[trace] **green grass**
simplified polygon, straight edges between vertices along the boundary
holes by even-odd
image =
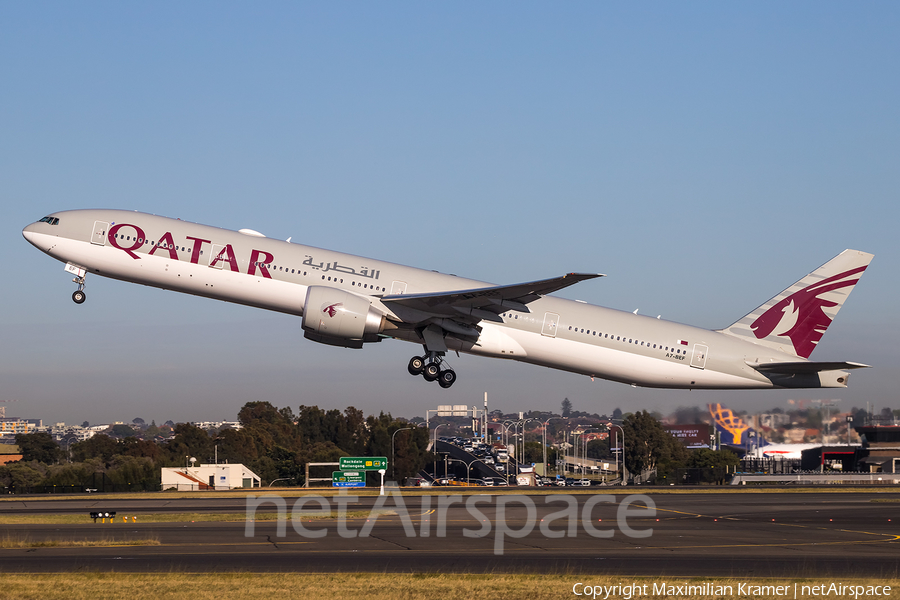
[[[160,545],[159,539],[155,538],[117,539],[106,538],[94,540],[52,539],[35,541],[26,536],[8,535],[0,538],[0,549],[24,549],[58,547],[99,547],[122,546],[153,546]]]
[[[787,578],[775,580],[744,578],[712,579],[617,577],[573,574],[541,575],[522,573],[493,573],[482,575],[450,574],[394,574],[372,573],[324,574],[272,573],[262,574],[240,573],[178,573],[158,574],[94,573],[55,574],[3,574],[0,589],[0,600],[95,600],[100,597],[106,600],[179,600],[188,596],[193,600],[267,600],[273,598],[296,600],[357,600],[361,598],[380,600],[421,600],[437,598],[444,600],[471,600],[475,598],[502,599],[554,600],[579,597],[573,594],[573,586],[577,581],[592,585],[616,585],[666,583],[676,585],[690,583],[697,585],[708,582],[733,586],[735,594],[718,596],[677,595],[677,600],[707,600],[718,597],[727,599],[740,597],[736,591],[739,583],[758,585],[790,585],[799,580]],[[814,585],[836,581],[846,584],[891,586],[892,597],[897,598],[900,580],[894,578],[877,580],[837,578],[824,575],[814,580],[802,580],[801,584]],[[784,600],[785,596],[752,596]],[[610,598],[623,599],[624,595],[614,594]]]

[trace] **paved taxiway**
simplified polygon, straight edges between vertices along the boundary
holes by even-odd
[[[28,572],[86,570],[117,571],[168,571],[431,572],[551,572],[685,576],[818,576],[897,577],[900,552],[900,493],[845,492],[656,494],[642,489],[656,505],[656,515],[629,516],[628,524],[638,531],[653,529],[649,538],[630,538],[615,526],[619,503],[599,502],[589,512],[593,527],[614,532],[610,538],[591,537],[581,521],[584,507],[594,494],[574,494],[579,520],[572,536],[565,519],[555,520],[542,532],[540,520],[565,507],[564,503],[547,504],[545,495],[531,495],[525,505],[511,501],[504,507],[503,521],[514,531],[528,526],[528,503],[533,503],[536,517],[531,532],[520,538],[503,536],[503,555],[496,555],[498,512],[496,500],[477,505],[483,520],[460,503],[450,505],[443,520],[437,512],[437,499],[408,494],[402,497],[416,535],[410,535],[400,515],[382,515],[372,524],[368,537],[341,537],[337,520],[301,521],[311,531],[325,531],[323,538],[302,537],[288,521],[285,538],[277,536],[277,521],[256,521],[248,538],[245,522],[223,523],[92,523],[86,513],[100,509],[116,510],[118,515],[168,512],[208,512],[245,513],[245,497],[132,500],[21,500],[0,502],[0,514],[84,513],[85,525],[0,525],[0,536],[59,540],[157,538],[159,546],[0,549],[0,572]],[[347,506],[353,511],[371,508],[378,498],[369,496]],[[347,530],[358,532],[368,524],[365,517],[347,520]],[[492,530],[486,537],[466,537],[464,531],[484,531],[490,524]],[[288,517],[297,498],[285,498]],[[438,523],[445,521],[446,536],[438,535]],[[263,505],[261,512],[274,510],[274,505]]]

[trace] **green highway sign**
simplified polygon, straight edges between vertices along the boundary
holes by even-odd
[[[332,473],[332,487],[365,487],[365,473],[361,471],[337,471]]]
[[[370,470],[387,470],[387,457],[341,457],[339,460],[339,467],[341,471],[361,470],[365,471]]]

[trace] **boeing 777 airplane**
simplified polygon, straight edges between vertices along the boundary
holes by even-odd
[[[510,359],[637,386],[686,389],[748,389],[846,387],[850,369],[868,366],[851,362],[812,362],[808,358],[874,255],[848,249],[725,329],[713,331],[548,295],[571,285],[603,275],[576,273],[525,283],[497,285],[273,239],[249,229],[233,231],[143,213],[120,210],[75,210],[53,213],[24,228],[23,235],[34,246],[64,264],[78,286],[72,297],[77,304],[84,302],[87,273],[300,316],[305,338],[326,344],[357,349],[388,337],[422,344],[424,352],[409,359],[408,372],[448,389],[458,378],[443,359],[448,351]]]

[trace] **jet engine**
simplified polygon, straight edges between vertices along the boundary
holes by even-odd
[[[372,307],[370,300],[343,290],[322,286],[310,286],[307,293],[302,320],[305,338],[324,344],[352,348],[362,348],[364,343],[382,341],[378,334],[385,329],[386,322],[383,314]]]

